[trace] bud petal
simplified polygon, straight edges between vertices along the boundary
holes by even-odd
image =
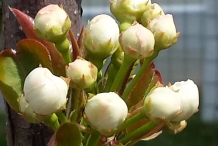
[[[77,59],[74,62],[70,63],[69,62],[69,66],[66,71],[67,76],[70,77],[73,82],[77,84],[78,87],[83,88],[87,88],[93,85],[95,82],[97,78],[97,74],[98,72],[97,67],[90,62],[85,60],[81,58]]]
[[[195,113],[198,111],[199,101],[199,94],[197,85],[191,80],[188,79],[187,81],[183,81],[174,83],[172,86],[170,86],[171,89],[176,92],[179,93],[180,97],[181,106],[181,110],[182,112],[171,121],[176,121],[178,122],[183,120],[187,120],[190,117]]]
[[[175,117],[180,111],[180,99],[179,94],[178,94],[170,89],[169,87],[159,87],[155,89],[145,98],[144,104],[144,108],[147,115],[150,119],[157,122],[160,121],[164,120],[165,121],[169,121]]]
[[[164,15],[163,9],[156,3],[154,3],[150,5],[149,9],[144,12],[141,19],[141,23],[144,24],[142,25],[146,27],[150,21],[157,17],[161,15]]]
[[[98,130],[100,131],[103,130],[112,130],[119,126],[119,125],[123,123],[126,118],[128,113],[128,109],[126,104],[117,94],[113,92],[108,92],[110,93],[100,93],[92,97],[88,102],[85,108],[85,114],[90,124]]]
[[[68,90],[68,86],[65,81],[58,77],[53,75],[47,68],[40,68],[40,67],[31,71],[26,78],[24,84],[24,96],[25,100],[29,103],[30,108],[36,113],[40,115],[47,115],[51,114],[64,107],[66,102],[66,97]]]
[[[119,39],[120,43],[121,46],[124,52],[133,58],[137,59],[141,59],[149,56],[152,54],[154,47],[154,37],[151,31],[141,25],[137,23],[135,23],[126,30],[122,32]]]
[[[38,11],[34,21],[34,30],[37,36],[43,39],[53,42],[58,42],[65,39],[68,32],[71,26],[71,22],[68,15],[67,14],[64,10],[57,5],[54,5],[52,4],[45,7]]]
[[[180,34],[176,33],[176,28],[174,23],[173,16],[169,14],[165,15],[160,15],[160,16],[153,19],[147,26],[147,28],[153,32],[155,39],[155,46],[159,48],[160,49],[165,49],[171,46],[176,43],[177,39],[179,35]]]
[[[138,21],[140,20],[143,13],[148,7],[151,3],[151,0],[110,0],[110,9],[112,13],[117,19],[118,21],[123,22],[127,22],[133,23],[134,21]]]
[[[30,107],[29,104],[22,95],[19,99],[19,103],[20,109],[22,116],[24,116],[24,117],[28,122],[33,123],[39,123],[41,122],[41,118],[39,118],[37,114],[36,115]]]
[[[115,52],[118,46],[119,30],[118,24],[116,22],[111,16],[105,14],[101,14],[94,17],[88,24],[86,28],[84,39],[83,41],[85,49],[87,50],[87,52],[102,58],[104,59],[106,58]]]

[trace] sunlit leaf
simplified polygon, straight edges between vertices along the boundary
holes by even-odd
[[[14,52],[10,49],[9,49],[0,53],[0,89],[3,96],[8,103],[15,111],[19,112],[18,98],[21,96],[22,92],[22,86],[24,79],[24,74],[23,70],[19,64],[16,57]]]
[[[41,43],[36,40],[32,39],[26,39],[19,41],[17,45],[17,54],[21,60],[22,65],[25,65],[25,69],[26,69],[34,64],[37,66],[39,65],[39,63],[44,67],[48,68],[51,72],[53,72],[52,67],[50,56],[50,55],[46,47]],[[31,70],[33,69],[29,69],[27,70]]]

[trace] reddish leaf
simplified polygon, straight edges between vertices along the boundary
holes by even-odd
[[[135,105],[139,102],[147,95],[151,88],[153,88],[159,81],[159,76],[160,78],[162,77],[158,75],[159,72],[154,69],[155,67],[154,63],[151,63],[145,71],[144,73],[138,82],[133,89],[126,101],[128,107],[130,108]],[[157,76],[156,74],[157,72]]]
[[[33,18],[32,18],[24,13],[20,11],[19,10],[14,8],[10,8],[10,9],[13,13],[17,19],[23,29],[25,34],[27,37],[28,38],[32,38],[37,40],[43,44],[46,47],[50,54],[51,58],[52,65],[53,71],[54,74],[58,76],[65,76],[66,74],[65,69],[65,65],[64,60],[60,52],[58,51],[53,43],[46,41],[37,37],[34,32],[33,22]]]
[[[37,66],[38,66],[40,62],[40,64],[44,67],[48,68],[51,72],[53,72],[52,67],[51,61],[50,59],[50,55],[46,47],[41,43],[36,40],[32,39],[26,39],[19,41],[17,45],[17,54],[21,60],[22,61],[22,65],[25,65],[26,63],[26,68],[28,68],[28,66],[32,66],[32,62],[28,62],[30,61],[33,61],[38,62]],[[28,58],[30,59],[27,59]]]
[[[79,55],[81,58],[81,53],[79,49],[79,47],[77,43],[76,39],[72,31],[70,29],[69,34],[71,40],[73,51],[73,57],[72,55],[73,61],[76,60]]]

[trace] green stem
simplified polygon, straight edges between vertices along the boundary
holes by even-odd
[[[81,94],[81,89],[72,89],[71,105],[71,110],[73,113],[70,119],[71,122],[77,122],[77,119],[79,114],[79,110],[80,100],[82,100],[82,97],[80,96]]]
[[[86,54],[88,55],[84,58],[94,64],[98,69],[99,72],[102,68],[104,59],[103,59],[99,57],[97,57],[91,54]]]
[[[140,112],[135,115],[126,120],[124,123],[117,127],[118,128],[108,135],[113,135],[125,129],[129,126],[138,121],[146,117],[145,116],[142,112]]]
[[[70,44],[70,43],[68,39],[67,38],[62,41],[57,43],[55,43],[55,45],[58,50],[62,55],[66,64],[70,64],[68,63],[72,62],[70,48],[69,50]]]
[[[129,28],[132,24],[133,23],[127,22],[121,22],[119,28],[120,28],[120,32],[124,31]]]
[[[62,111],[60,111],[56,113],[57,116],[61,124],[66,123],[64,122],[69,122],[69,121],[66,117]]]
[[[58,118],[54,112],[53,114],[52,114],[44,119],[43,118],[43,123],[48,126],[52,128],[53,131],[56,131],[59,127],[60,125],[58,121]]]
[[[151,121],[141,127],[130,133],[126,135],[122,138],[119,140],[119,142],[125,145],[127,143],[132,140],[133,140],[138,137],[154,128],[156,125],[153,121]]]
[[[113,83],[111,87],[110,91],[114,91],[116,90],[118,91],[122,84],[122,80],[123,81],[125,77],[127,72],[128,72],[129,68],[130,67],[131,67],[133,63],[134,63],[136,59],[132,58],[129,56],[125,54],[124,56],[124,60],[119,70]]]
[[[152,60],[158,56],[159,51],[155,52],[150,57],[146,58],[139,71],[130,83],[124,92],[122,96],[122,97],[124,100],[128,97],[132,90],[139,80],[143,74],[144,72],[152,61]]]
[[[100,139],[100,133],[97,131],[93,129],[92,130],[90,136],[86,144],[86,146],[97,146],[98,143]]]
[[[117,69],[112,63],[109,67],[108,72],[107,71],[108,75],[106,83],[104,90],[104,92],[106,92],[110,91],[110,89],[116,76],[119,69]]]

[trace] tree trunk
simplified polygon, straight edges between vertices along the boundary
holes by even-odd
[[[81,0],[3,0],[3,27],[1,39],[0,44],[0,49],[7,48],[11,48],[16,49],[16,43],[22,39],[26,37],[20,28],[19,30],[19,25],[16,19],[10,11],[9,12],[8,6],[16,8],[28,14],[32,17],[34,17],[39,9],[46,5],[53,3],[54,4],[62,4],[64,8],[69,14],[72,21],[72,29],[76,37],[79,32],[80,32],[81,28]],[[42,124],[32,124],[25,121],[24,118],[11,109],[7,103],[5,103],[6,114],[7,122],[7,145],[10,146],[46,146],[53,132],[44,125]]]

